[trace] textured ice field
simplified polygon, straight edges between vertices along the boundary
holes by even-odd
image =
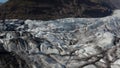
[[[0,26],[0,41],[1,45],[0,52],[8,52],[16,55],[20,57],[20,59],[22,59],[17,62],[19,68],[99,68],[97,67],[104,68],[120,68],[120,19],[120,10],[116,10],[113,15],[102,18],[69,18],[53,20],[48,21],[34,20],[24,20],[26,21],[16,19],[12,20],[6,20],[5,24],[1,23]],[[23,60],[25,60],[24,64],[22,64]],[[0,67],[4,67],[4,65],[0,65]],[[1,64],[3,64],[2,61]]]

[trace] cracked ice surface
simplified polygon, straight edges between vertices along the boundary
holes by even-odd
[[[24,60],[25,60],[27,65],[28,65],[28,68],[99,68],[97,67],[106,68],[120,68],[120,42],[119,44],[120,36],[120,17],[119,10],[116,10],[113,15],[102,18],[69,18],[53,20],[48,21],[34,20],[27,20],[23,21],[19,20],[6,20],[5,24],[0,23],[0,31],[1,29],[0,35],[0,39],[1,45],[5,50],[5,51],[13,53],[19,56]]]

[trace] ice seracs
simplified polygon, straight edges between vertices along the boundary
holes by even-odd
[[[113,46],[114,36],[115,35],[109,32],[100,32],[102,33],[98,33],[97,36],[97,42],[98,44],[97,45],[102,48],[105,49],[105,48],[109,48]]]
[[[120,40],[120,17],[119,12],[120,10],[115,10],[114,14],[113,15],[102,18],[69,18],[53,20],[48,21],[34,20],[27,20],[23,21],[19,20],[7,20],[3,25],[1,22],[0,28],[1,32],[0,33],[0,45],[2,49],[1,48],[0,53],[3,48],[6,52],[14,54],[21,57],[21,60],[23,60],[27,63],[25,65],[32,65],[32,68],[96,68],[98,67],[103,68],[107,68],[111,67],[113,68],[117,67],[120,68],[119,64],[120,54],[120,44],[119,46]],[[24,68],[23,64],[19,63],[20,64],[22,68]]]

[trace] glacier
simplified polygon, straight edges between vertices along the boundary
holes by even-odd
[[[1,56],[0,63],[0,68],[99,68],[97,67],[104,68],[120,68],[120,18],[120,10],[115,10],[113,14],[109,16],[100,18],[68,18],[53,20],[46,21],[38,20],[28,20],[10,19],[12,20],[6,19],[4,23],[0,23],[0,58]],[[0,22],[2,22],[2,20],[0,20]]]

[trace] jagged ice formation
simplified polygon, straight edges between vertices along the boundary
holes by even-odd
[[[120,29],[120,10],[116,10],[113,15],[102,18],[69,18],[53,20],[48,21],[36,20],[24,20],[26,21],[16,19],[12,20],[6,20],[5,23],[0,23],[0,68],[99,68],[97,67],[106,68],[120,68]]]

